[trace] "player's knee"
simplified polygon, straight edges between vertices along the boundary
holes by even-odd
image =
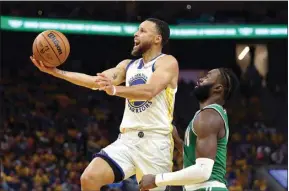
[[[93,177],[87,173],[84,172],[81,176],[80,179],[81,184],[83,187],[86,183],[87,185],[87,181],[88,183]]]
[[[82,185],[88,183],[89,182],[93,182],[91,181],[95,180],[95,175],[92,174],[87,172],[85,172],[81,175],[80,180]]]
[[[114,175],[112,170],[108,163],[102,159],[100,158],[94,158],[87,168],[85,170],[81,176],[80,180],[81,184],[81,187],[83,191],[88,191],[92,190],[95,191],[99,191],[102,186],[113,183],[114,179]]]
[[[87,172],[87,171],[81,175],[80,180],[82,189],[86,190],[85,191],[89,189],[98,190],[104,185],[105,185],[104,181],[100,174],[96,173]]]

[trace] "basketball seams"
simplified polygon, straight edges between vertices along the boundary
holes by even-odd
[[[44,61],[48,64],[52,66],[56,67],[64,63],[67,59],[69,55],[70,51],[70,45],[68,40],[65,35],[64,36],[61,32],[54,30],[46,30],[39,34],[35,39],[35,43],[36,43],[33,51],[35,51],[35,55],[39,56],[39,60],[43,60]],[[52,49],[52,51],[50,50],[48,49]],[[51,43],[49,42],[52,41]]]
[[[61,60],[59,58],[53,48],[49,42],[46,38],[44,34],[41,34],[48,44],[52,50],[59,61],[60,64],[62,64]]]
[[[66,51],[66,44],[59,34],[54,32],[55,31],[51,31],[53,34],[58,36],[59,38],[59,40],[60,38],[64,46],[65,50],[65,57],[66,59],[62,62],[66,61],[67,57],[66,56],[67,52]]]
[[[37,44],[37,37],[35,40],[35,46],[39,56],[44,59],[44,61],[50,64],[52,63],[50,63],[46,60],[44,56],[43,57],[39,50]]]

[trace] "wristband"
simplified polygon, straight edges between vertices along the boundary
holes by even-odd
[[[113,90],[112,95],[115,95],[116,93],[116,88],[113,84],[112,88],[113,86]]]

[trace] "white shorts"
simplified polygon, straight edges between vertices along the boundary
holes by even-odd
[[[163,135],[150,132],[131,131],[124,133],[120,134],[119,138],[114,142],[108,146],[102,149],[114,163],[118,164],[117,165],[123,173],[124,180],[134,175],[136,175],[138,182],[140,181],[143,175],[148,174],[155,174],[168,172],[172,172],[173,161],[172,161],[174,145],[173,139],[171,135]],[[157,188],[158,191],[166,189],[164,188]]]

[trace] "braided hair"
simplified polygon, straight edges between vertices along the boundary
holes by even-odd
[[[225,101],[231,100],[229,99],[232,98],[233,94],[235,93],[239,86],[239,82],[238,78],[234,72],[230,69],[226,68],[219,68],[219,70],[221,74],[221,79],[223,83],[224,89],[224,97]]]

